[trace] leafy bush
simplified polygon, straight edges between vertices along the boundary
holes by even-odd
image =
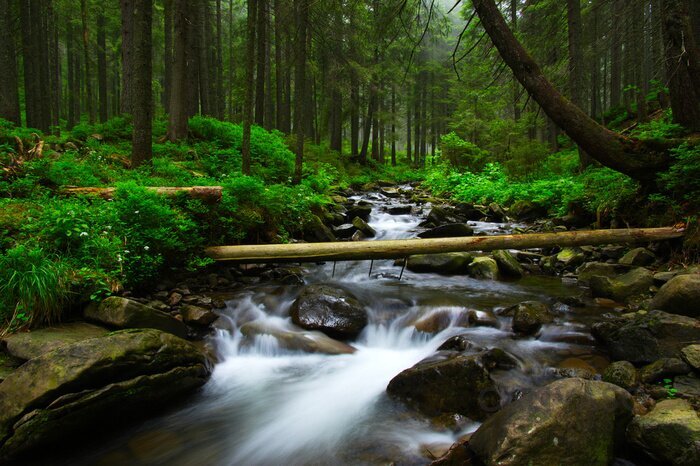
[[[684,144],[679,147],[671,151],[674,158],[674,162],[668,172],[660,174],[659,178],[661,183],[672,197],[678,200],[687,202],[696,206],[700,203],[700,149],[698,146],[692,147],[687,144]]]
[[[452,166],[457,167],[467,167],[471,170],[481,170],[489,154],[487,151],[483,150],[474,144],[459,137],[454,131],[441,137],[440,146],[443,154]]]

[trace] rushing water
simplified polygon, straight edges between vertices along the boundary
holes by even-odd
[[[521,361],[522,369],[511,375],[519,388],[526,389],[552,380],[551,368],[569,357],[597,366],[605,363],[588,340],[588,327],[593,316],[602,311],[594,307],[565,310],[564,316],[544,328],[540,338],[512,338],[508,318],[496,317],[494,310],[528,299],[546,300],[580,294],[580,289],[551,277],[529,277],[513,282],[482,281],[465,277],[405,272],[401,281],[397,280],[401,268],[390,261],[376,261],[369,276],[370,262],[348,262],[310,266],[305,276],[307,283],[326,282],[340,284],[354,293],[367,306],[371,322],[352,345],[358,350],[353,354],[331,356],[288,351],[280,347],[276,338],[269,335],[246,338],[237,329],[251,321],[284,332],[301,332],[292,324],[287,312],[301,287],[266,283],[246,288],[221,312],[231,330],[219,330],[213,341],[221,362],[214,368],[211,380],[187,407],[149,422],[119,438],[115,438],[71,464],[140,465],[237,465],[366,464],[424,464],[429,462],[429,453],[478,428],[478,423],[466,421],[451,429],[439,427],[385,395],[386,386],[395,375],[431,354],[450,336],[467,333],[470,339],[483,347],[501,347]],[[373,194],[375,206],[369,224],[378,231],[377,239],[413,237],[420,229],[421,209],[410,215],[393,216],[380,211],[379,205],[390,201]],[[464,328],[453,325],[434,335],[418,332],[413,323],[435,312],[456,316],[471,308],[494,321],[494,326]],[[473,222],[475,230],[495,234],[503,225]]]

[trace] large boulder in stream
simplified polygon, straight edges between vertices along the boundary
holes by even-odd
[[[368,323],[368,318],[366,310],[353,294],[344,289],[323,284],[316,284],[306,286],[292,305],[290,312],[293,323],[307,330],[318,330],[334,338],[345,340],[353,339],[357,337]]]
[[[474,278],[494,280],[499,278],[499,268],[497,263],[493,258],[486,256],[480,256],[475,258],[468,266],[467,271],[470,276]]]
[[[677,358],[681,356],[681,350],[687,346],[700,341],[700,321],[689,317],[672,314],[661,311],[640,311],[636,313],[627,314],[604,321],[596,323],[592,326],[592,334],[607,347],[611,357],[615,360],[625,360],[637,364],[647,364],[662,358]]]
[[[506,250],[497,250],[492,252],[492,257],[496,262],[500,271],[503,275],[516,278],[520,278],[525,274],[525,270],[510,252]]]
[[[435,273],[448,275],[465,273],[468,265],[473,259],[472,254],[461,252],[454,252],[452,253],[429,254],[419,255],[413,255],[408,258],[406,267],[412,272],[421,273]]]
[[[484,422],[469,440],[468,448],[486,465],[512,466],[519,465],[608,465],[612,463],[615,447],[624,441],[625,428],[632,417],[633,402],[630,394],[621,388],[611,384],[577,378],[570,378],[557,381],[536,390],[507,406]]]
[[[29,360],[65,345],[81,341],[106,335],[109,331],[105,328],[82,322],[75,322],[24,332],[9,335],[2,339],[2,343],[6,346],[6,350],[10,355],[23,360]]]
[[[372,211],[372,205],[368,204],[355,204],[347,208],[346,219],[350,222],[356,217],[358,217],[365,221],[368,221]]]
[[[627,438],[631,444],[642,449],[648,456],[662,464],[677,466],[691,466],[700,464],[700,419],[697,413],[687,401],[679,399],[672,399],[659,402],[647,415],[635,417],[627,429]]]
[[[612,299],[619,302],[625,302],[631,297],[650,292],[649,289],[653,284],[653,273],[645,268],[637,267],[622,275],[613,278],[604,276],[592,276],[590,279],[590,286],[593,296]]]
[[[509,369],[517,366],[517,361],[500,349],[491,349],[475,354],[467,355],[454,351],[441,351],[430,357],[403,371],[391,380],[387,388],[387,393],[391,396],[399,399],[427,415],[432,416],[457,413],[476,420],[483,420],[501,407],[501,401],[498,384],[490,372],[497,369]]]
[[[244,324],[240,327],[240,331],[247,340],[247,343],[252,343],[256,338],[263,337],[271,337],[275,339],[279,348],[289,351],[296,351],[308,353],[317,353],[333,355],[346,354],[350,354],[355,353],[356,349],[342,342],[335,340],[320,332],[312,331],[296,331],[292,329],[281,328],[262,321],[255,321]]]
[[[461,237],[468,237],[473,236],[475,230],[463,223],[450,223],[448,224],[442,225],[425,231],[418,234],[418,237],[426,239],[429,238],[438,238]]]
[[[84,313],[86,319],[112,328],[122,329],[129,328],[149,328],[161,330],[183,338],[187,336],[187,327],[180,321],[166,313],[126,298],[113,296],[105,299],[97,306],[92,305],[87,307]]]
[[[0,460],[59,446],[86,443],[84,436],[141,418],[145,413],[168,404],[204,384],[209,374],[208,363],[204,355],[192,344],[171,334],[152,329],[117,331],[106,336],[82,341],[61,347],[28,361],[8,376],[0,386]]]
[[[651,309],[656,309],[697,318],[700,317],[700,274],[689,274],[685,275],[679,275],[673,278],[663,285],[651,303]]]
[[[540,330],[543,324],[554,322],[554,316],[549,306],[541,302],[533,301],[527,301],[518,304],[507,309],[504,313],[511,314],[513,318],[512,327],[514,332],[523,335],[534,335]]]

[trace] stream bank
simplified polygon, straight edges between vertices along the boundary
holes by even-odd
[[[501,251],[486,255],[459,253],[410,258],[400,281],[402,261],[377,261],[373,266],[360,262],[302,266],[225,268],[217,273],[162,283],[154,294],[129,300],[113,298],[85,314],[108,328],[147,326],[194,339],[216,332],[207,339],[214,364],[211,379],[184,407],[130,429],[124,435],[72,456],[65,464],[323,464],[328,462],[354,464],[425,464],[440,457],[455,443],[442,464],[461,453],[487,462],[503,453],[482,438],[500,438],[517,447],[516,463],[526,458],[537,463],[556,457],[577,465],[586,456],[603,465],[614,457],[616,448],[636,444],[663,462],[665,457],[694,459],[692,448],[699,432],[692,421],[698,394],[696,348],[700,332],[693,296],[698,292],[696,269],[658,270],[670,252],[664,244],[641,248],[612,246],[557,250]],[[339,204],[324,215],[322,235],[391,239],[440,234],[485,234],[569,228],[546,221],[511,222],[500,206],[436,206],[407,186],[336,199]],[[521,438],[509,426],[523,425],[524,406],[540,405],[543,422],[528,426],[539,435]],[[688,435],[659,447],[654,436],[678,427],[678,418]],[[176,344],[184,361],[199,353],[203,350]],[[666,378],[678,386],[669,406]],[[557,430],[572,432],[565,440],[554,435]],[[589,429],[605,433],[598,436],[584,436]],[[630,458],[643,464],[648,457]],[[550,451],[541,446],[553,441]]]

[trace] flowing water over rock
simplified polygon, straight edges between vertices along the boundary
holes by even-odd
[[[228,302],[223,314],[230,330],[219,330],[214,339],[220,361],[202,392],[184,408],[147,423],[119,438],[114,439],[69,464],[193,465],[366,464],[424,464],[458,438],[476,429],[478,423],[467,420],[443,427],[386,395],[386,387],[396,375],[434,353],[450,336],[461,335],[482,349],[498,347],[513,355],[521,367],[500,374],[504,400],[554,379],[560,370],[584,367],[600,371],[606,362],[593,345],[589,329],[595,317],[605,311],[592,305],[574,309],[561,305],[552,323],[545,323],[539,337],[517,336],[511,331],[511,318],[497,313],[511,305],[532,299],[552,303],[563,297],[581,295],[581,288],[553,277],[528,276],[518,281],[477,280],[466,276],[446,276],[405,271],[399,282],[400,267],[392,261],[375,261],[370,275],[370,261],[319,264],[307,267],[306,283],[327,283],[341,285],[356,296],[368,309],[369,323],[355,341],[346,342],[357,350],[334,355],[293,351],[295,341],[320,337],[293,326],[288,312],[302,286],[265,283],[248,287]],[[375,205],[368,224],[377,231],[376,239],[410,238],[423,230],[418,225],[427,211],[416,206],[412,215],[389,215],[380,207],[394,201],[374,193],[366,198]],[[506,226],[492,223],[470,222],[475,231],[496,234],[508,231]],[[252,322],[265,332],[241,332],[241,327]],[[471,313],[473,326],[468,327],[464,316]],[[282,344],[274,335],[290,335]],[[312,343],[322,347],[325,343],[319,340]]]

